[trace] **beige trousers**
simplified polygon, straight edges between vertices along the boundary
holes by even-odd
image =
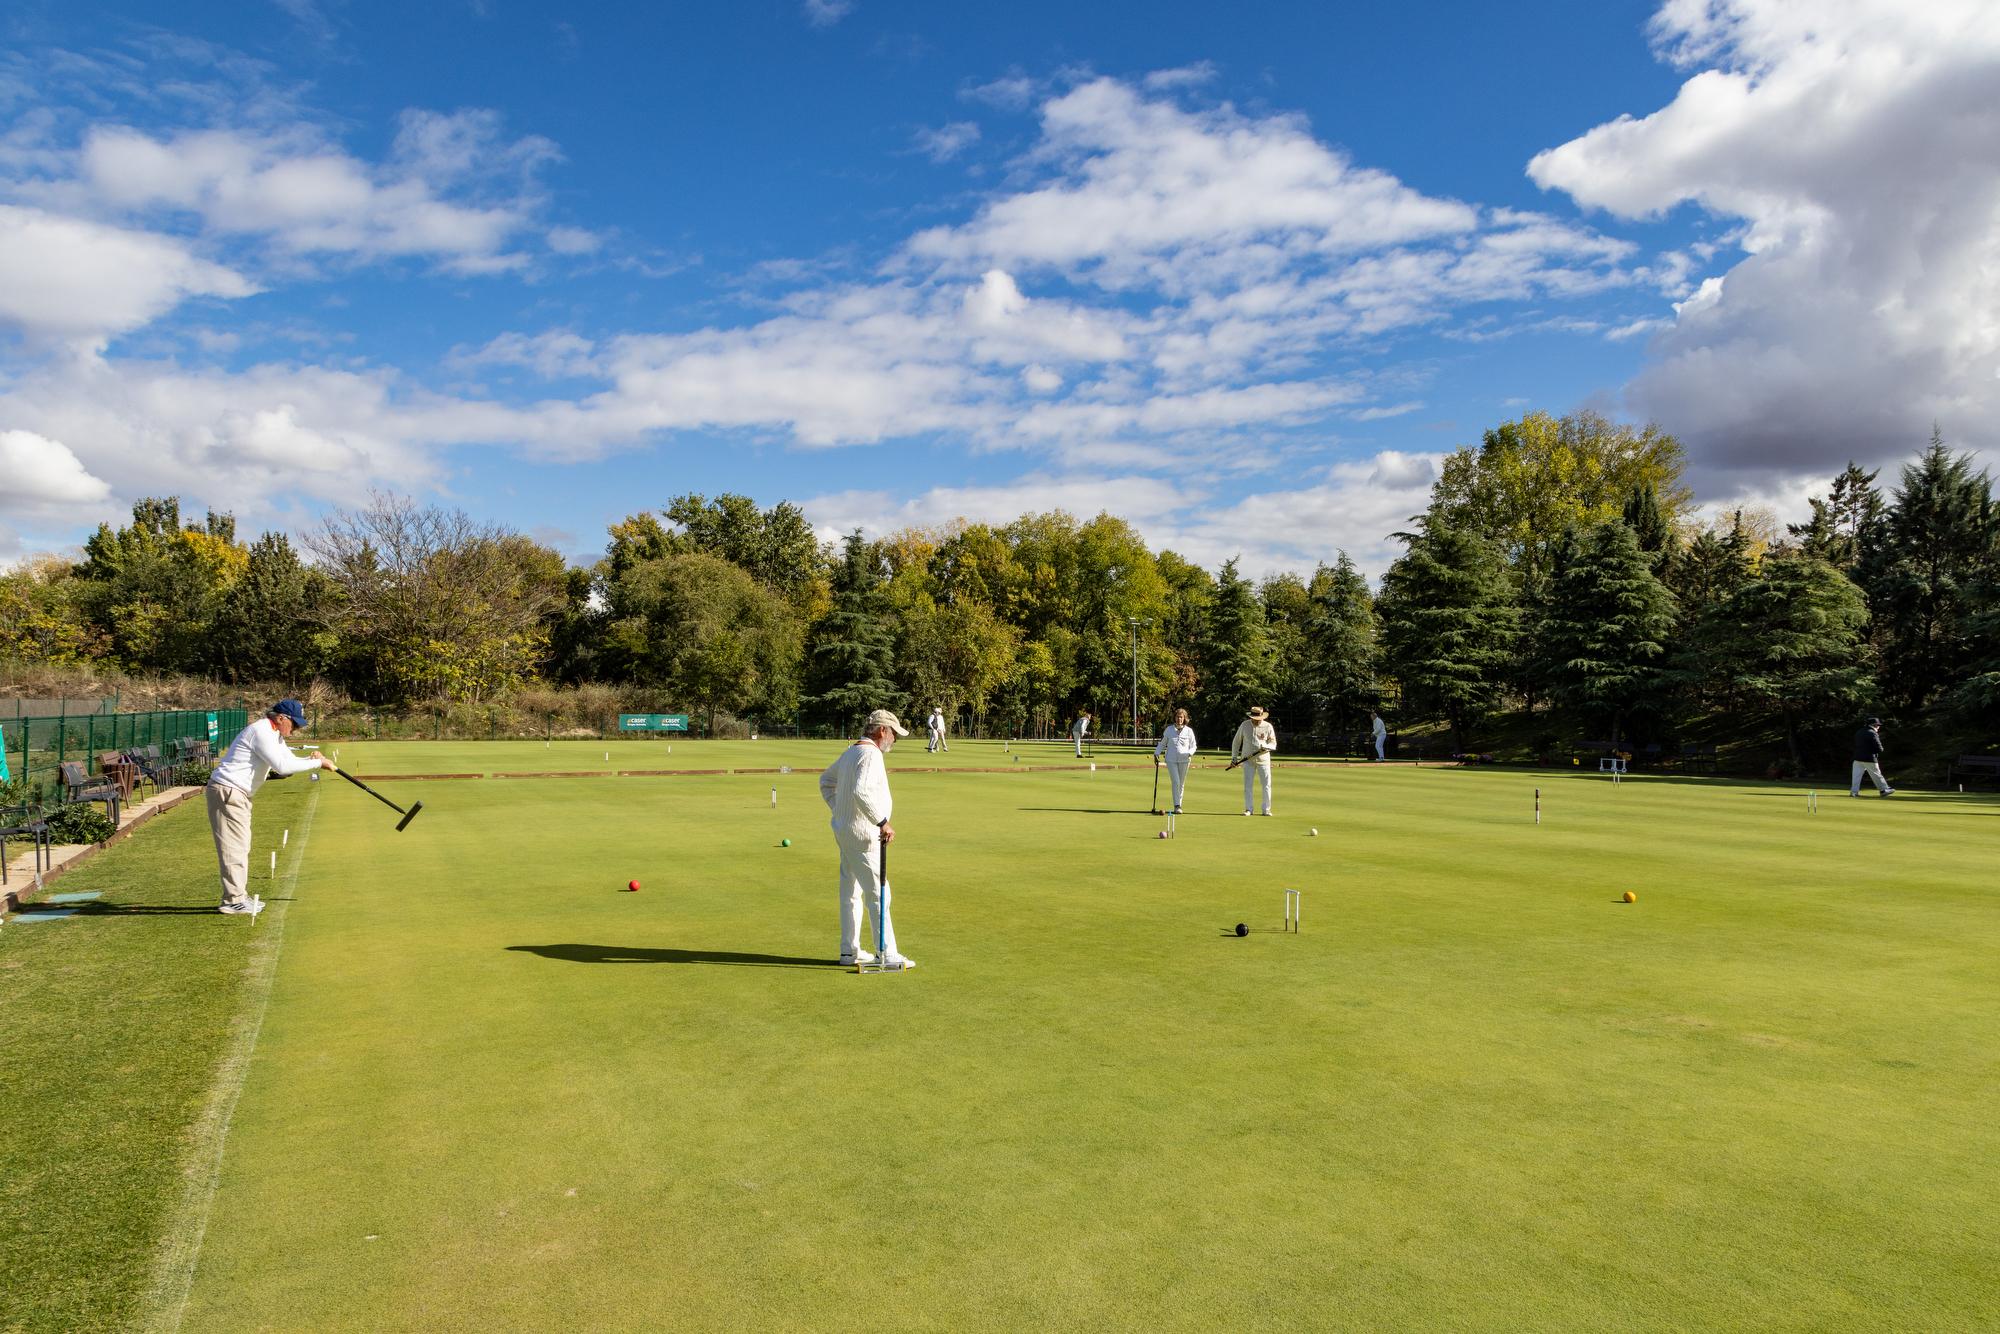
[[[226,905],[246,902],[249,896],[247,889],[251,848],[251,797],[238,789],[212,782],[205,790],[207,813],[217,852],[222,888],[222,903]]]

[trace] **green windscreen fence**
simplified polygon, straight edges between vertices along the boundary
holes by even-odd
[[[16,784],[52,786],[60,780],[59,765],[69,761],[82,761],[92,773],[97,772],[100,756],[148,746],[159,746],[162,758],[172,759],[176,742],[195,740],[208,741],[212,753],[219,754],[248,723],[248,712],[241,707],[210,710],[160,710],[66,716],[0,716],[0,743],[4,743],[7,770]]]

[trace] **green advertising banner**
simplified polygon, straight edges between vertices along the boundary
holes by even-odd
[[[630,713],[619,715],[619,731],[624,732],[671,732],[686,733],[689,729],[689,717],[684,714],[660,714]]]
[[[208,738],[212,751],[216,746],[219,740],[219,731],[218,718],[216,712],[208,712],[206,716]]]

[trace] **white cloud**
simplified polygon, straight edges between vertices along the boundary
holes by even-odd
[[[1396,418],[1422,409],[1424,405],[1419,401],[1411,401],[1393,405],[1369,408],[1357,411],[1353,415],[1355,420],[1365,422]]]
[[[19,513],[45,506],[63,506],[89,504],[109,498],[110,484],[90,473],[72,451],[61,443],[27,430],[0,430],[0,477],[6,478],[6,485],[0,488],[0,510]]]
[[[1673,322],[1650,343],[1648,364],[1626,390],[1631,407],[1680,434],[1689,445],[1703,490],[1721,494],[1759,488],[1786,491],[1800,473],[1827,474],[1849,458],[1880,464],[1920,444],[1934,419],[1951,435],[1990,442],[2000,403],[2000,17],[1990,0],[1929,0],[1921,6],[1872,0],[1669,0],[1653,19],[1653,34],[1664,56],[1693,71],[1670,104],[1642,118],[1622,117],[1535,157],[1528,170],[1537,182],[1622,217],[1649,219],[1685,203],[1741,224],[1737,242],[1747,256],[1678,305]]]
[[[919,128],[914,137],[915,147],[932,161],[938,163],[948,162],[979,141],[982,132],[976,122],[960,121],[933,128]]]
[[[536,203],[530,178],[553,154],[553,146],[535,137],[509,143],[500,140],[493,112],[464,112],[451,116],[406,112],[389,165],[377,169],[298,130],[275,135],[233,130],[189,131],[160,138],[126,127],[99,127],[89,132],[78,155],[75,179],[42,188],[46,203],[79,212],[95,208],[138,214],[160,211],[198,215],[213,236],[263,236],[283,250],[299,255],[336,254],[369,258],[427,256],[468,271],[512,266],[502,247],[528,224]],[[468,196],[454,201],[439,194],[444,186]]]
[[[1410,528],[1411,517],[1424,511],[1441,455],[1408,455],[1387,451],[1372,458],[1339,463],[1323,470],[1315,484],[1260,493],[1213,511],[1177,516],[1167,525],[1142,526],[1149,539],[1213,568],[1225,559],[1240,558],[1240,571],[1255,578],[1286,571],[1307,572],[1320,561],[1331,562],[1336,552],[1345,550],[1365,575],[1376,579],[1403,550],[1390,534]]]
[[[1355,167],[1345,156],[1312,138],[1302,122],[1282,116],[1252,121],[1227,106],[1203,112],[1144,97],[1114,79],[1096,79],[1043,104],[1041,157],[1060,166],[1057,178],[1040,187],[995,199],[965,226],[935,228],[913,237],[910,249],[919,257],[962,263],[1102,269],[1112,281],[1129,281],[1165,255],[1198,265],[1190,280],[1226,278],[1298,251],[1345,252],[1469,231],[1477,224],[1477,212],[1464,204],[1424,197],[1382,172]],[[1273,254],[1244,253],[1261,241],[1278,248]]]
[[[0,321],[38,337],[94,339],[139,328],[192,296],[241,298],[257,289],[238,273],[196,257],[185,244],[176,239],[0,203]]]
[[[804,0],[802,8],[809,24],[816,28],[826,28],[837,24],[855,8],[854,0]]]
[[[1149,91],[1168,91],[1201,86],[1214,81],[1218,73],[1216,66],[1211,61],[1202,61],[1190,65],[1151,72],[1142,78],[1141,85]]]
[[[545,238],[550,250],[561,255],[583,255],[595,253],[602,248],[603,240],[600,236],[586,229],[568,226],[555,226],[548,229]]]

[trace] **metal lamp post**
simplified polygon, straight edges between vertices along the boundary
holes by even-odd
[[[1137,630],[1142,625],[1150,625],[1152,620],[1128,616],[1127,620],[1130,628],[1132,640],[1132,732],[1135,745],[1139,742]]]

